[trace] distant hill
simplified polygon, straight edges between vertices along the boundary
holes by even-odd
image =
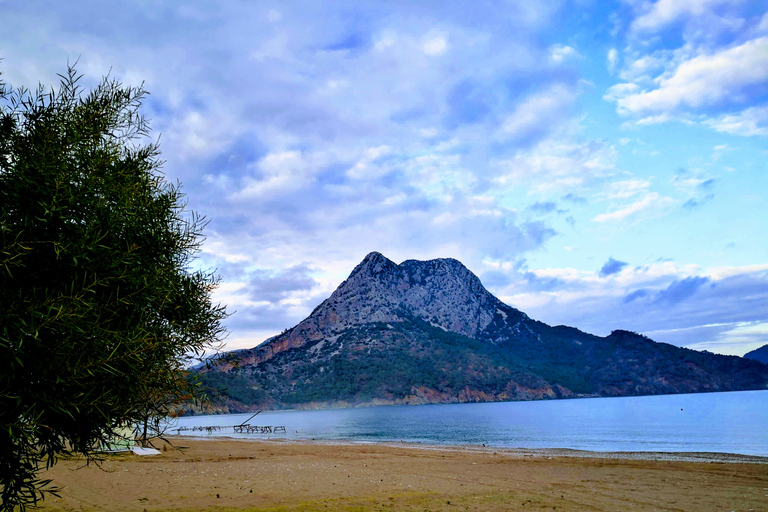
[[[763,363],[768,365],[768,344],[763,346],[744,355],[744,358],[755,360]]]
[[[230,412],[266,408],[324,407],[364,404],[408,404],[523,400],[572,397],[644,395],[768,388],[768,367],[751,360],[696,351],[661,343],[632,332],[618,330],[603,338],[564,326],[551,327],[500,301],[483,287],[479,279],[456,259],[408,260],[398,265],[376,252],[369,254],[340,286],[301,323],[254,348],[226,353],[215,368],[200,375],[205,384],[223,392],[217,409]]]

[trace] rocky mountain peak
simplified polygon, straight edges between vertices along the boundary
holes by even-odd
[[[374,275],[382,273],[391,272],[395,270],[397,266],[396,264],[378,252],[375,251],[370,253],[363,259],[361,263],[357,265],[350,275],[350,279],[359,274],[368,275]]]
[[[484,331],[498,315],[520,317],[525,315],[504,304],[484,288],[478,277],[457,260],[449,258],[424,261],[407,260],[398,265],[378,252],[370,252],[354,269],[346,280],[304,320],[287,332],[272,338],[253,350],[256,359],[267,359],[278,352],[320,340],[335,340],[345,329],[366,324],[403,322],[406,316],[415,317],[443,330],[475,337]]]
[[[343,321],[352,323],[387,322],[399,321],[404,311],[445,330],[474,336],[491,322],[497,306],[502,304],[483,287],[479,279],[461,263],[454,259],[408,260],[398,265],[377,252],[372,252],[353,270],[350,276],[334,293],[329,299],[330,305]]]

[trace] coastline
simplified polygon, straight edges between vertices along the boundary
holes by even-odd
[[[768,461],[723,454],[640,454],[580,452],[573,450],[514,450],[472,446],[429,446],[404,443],[341,443],[194,437],[172,437],[172,445],[158,445],[162,453],[150,457],[127,454],[106,455],[101,462],[87,466],[77,457],[62,460],[53,468],[40,475],[60,487],[61,498],[46,496],[40,511],[199,511],[208,510],[289,512],[294,511],[424,511],[482,511],[539,509],[608,511],[613,510],[688,510],[692,511],[739,510],[768,510]]]
[[[247,438],[222,435],[209,436],[177,435],[168,437],[174,444],[183,443],[185,439],[205,442],[219,440],[251,442],[281,443],[305,445],[342,446],[377,446],[418,450],[445,452],[470,453],[499,455],[511,458],[553,458],[557,457],[616,460],[684,462],[742,464],[768,464],[768,456],[718,452],[702,452],[626,451],[595,451],[566,448],[541,448],[499,447],[469,444],[435,444],[400,441],[396,442],[389,441],[375,442],[348,440],[317,440],[274,438]]]

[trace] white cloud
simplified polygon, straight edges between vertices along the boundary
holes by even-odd
[[[374,49],[380,52],[392,47],[396,44],[398,39],[396,34],[392,32],[385,32],[375,41],[374,45]]]
[[[558,115],[572,104],[576,96],[572,90],[560,84],[556,84],[545,91],[527,97],[504,122],[501,129],[503,136],[507,138],[523,137],[550,124],[554,116]]]
[[[751,322],[737,322],[704,326],[718,328],[716,334],[703,341],[698,341],[687,346],[696,350],[706,350],[720,354],[741,356],[766,344],[768,337],[768,323],[755,321]],[[702,337],[695,332],[702,328],[694,327],[686,330],[693,331],[691,338]],[[665,335],[664,330],[658,334]]]
[[[226,105],[211,105],[209,109],[203,110],[187,110],[182,107],[173,112],[170,123],[164,126],[162,139],[163,151],[174,152],[178,161],[191,160],[208,157],[222,151],[239,133],[242,128],[234,116],[230,114]],[[218,107],[218,111],[214,110]]]
[[[745,136],[764,136],[768,135],[768,106],[758,106],[748,108],[736,114],[724,114],[716,118],[707,120],[703,123],[719,132]]]
[[[550,47],[550,59],[554,62],[558,64],[562,63],[565,59],[576,58],[580,57],[579,53],[573,48],[569,46],[560,44],[557,44]]]
[[[646,191],[650,187],[651,183],[649,180],[635,179],[630,180],[626,180],[610,183],[607,194],[610,199],[622,199],[630,197]]]
[[[631,27],[636,30],[641,30],[650,31],[658,29],[686,15],[691,15],[695,16],[705,14],[713,7],[728,3],[732,0],[659,0],[654,3],[647,2],[643,4],[646,8],[646,12],[634,20]]]
[[[724,103],[739,103],[747,100],[747,94],[743,91],[748,87],[768,83],[768,37],[763,37],[711,55],[701,55],[681,63],[671,74],[662,76],[657,79],[658,89],[633,93],[626,87],[618,90],[622,95],[610,94],[617,86],[612,87],[605,98],[617,101],[617,110],[623,114],[640,114],[673,112],[679,109],[694,109]]]
[[[545,139],[529,151],[518,153],[514,158],[496,162],[495,166],[500,170],[500,175],[494,180],[501,185],[513,185],[526,184],[536,193],[543,193],[557,191],[570,191],[578,187],[587,188],[612,176],[617,172],[615,167],[618,153],[613,146],[596,141],[584,143],[565,142],[559,139]]]
[[[632,95],[636,93],[640,88],[637,84],[631,83],[620,83],[612,86],[607,90],[602,99],[609,101],[617,101]]]
[[[619,56],[616,48],[611,48],[607,54],[607,66],[608,70],[611,74],[615,71]]]
[[[664,123],[672,121],[679,121],[688,124],[693,124],[691,121],[683,117],[667,114],[669,113],[663,113],[661,114],[644,117],[636,121],[636,125],[640,126],[644,126]]]
[[[714,267],[709,270],[708,273],[713,279],[720,280],[748,273],[759,273],[768,271],[768,264],[754,264],[756,265],[736,266],[726,266]]]
[[[299,151],[281,151],[268,154],[259,161],[256,167],[256,175],[245,178],[243,189],[232,196],[232,199],[239,200],[258,197],[268,194],[282,193],[307,186],[309,181],[313,180],[313,173],[321,165],[322,155],[303,153]]]
[[[707,174],[700,169],[693,169],[691,170],[680,170],[673,178],[671,182],[676,188],[690,193],[703,185],[711,185],[717,178]]]
[[[387,171],[387,167],[383,168],[375,164],[375,160],[392,153],[392,148],[386,145],[382,145],[377,147],[372,147],[365,150],[362,157],[358,161],[347,173],[349,177],[357,179],[374,177],[378,176]]]
[[[251,261],[252,255],[238,251],[230,246],[225,239],[215,233],[208,236],[202,252],[211,257],[222,260],[228,263],[242,263]],[[238,283],[223,283],[218,289],[225,290],[229,290],[233,288],[237,288]]]
[[[675,199],[659,195],[656,191],[648,194],[642,199],[617,210],[611,212],[598,215],[591,220],[599,223],[624,221],[629,218],[638,216],[642,214],[642,216],[651,216],[661,214],[671,205],[675,203]]]
[[[713,152],[711,158],[713,162],[717,162],[726,154],[734,151],[734,148],[726,144],[721,144],[713,147]]]
[[[768,12],[766,12],[762,17],[758,25],[758,31],[763,32],[768,32]]]
[[[657,55],[645,55],[636,59],[626,61],[624,67],[618,76],[623,80],[629,82],[639,81],[651,85],[655,82],[650,76],[656,72],[664,71],[669,57],[665,58],[665,51]]]
[[[423,48],[424,53],[430,56],[438,56],[442,55],[446,52],[448,48],[448,44],[447,39],[443,36],[438,36],[434,37],[431,37],[425,41],[422,48]]]

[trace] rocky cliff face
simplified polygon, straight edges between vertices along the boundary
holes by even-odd
[[[300,324],[254,348],[226,354],[218,367],[203,376],[212,387],[226,387],[228,408],[234,410],[251,408],[365,403],[396,403],[401,404],[534,399],[585,396],[612,396],[768,388],[768,366],[740,358],[714,355],[657,343],[635,333],[616,331],[603,339],[566,326],[552,327],[531,319],[524,313],[501,302],[485,289],[478,278],[454,258],[425,261],[408,260],[398,265],[376,252],[369,254],[340,286]]]
[[[525,314],[504,304],[486,290],[478,278],[456,259],[439,259],[427,261],[408,260],[398,265],[377,252],[372,252],[356,267],[345,281],[303,321],[288,331],[272,338],[254,349],[237,352],[243,363],[258,364],[285,350],[301,347],[308,343],[320,340],[335,341],[340,333],[352,326],[379,322],[384,323],[403,322],[403,315],[412,315],[444,330],[458,333],[471,337],[478,337],[486,330],[496,316],[502,314],[519,319],[528,319]]]

